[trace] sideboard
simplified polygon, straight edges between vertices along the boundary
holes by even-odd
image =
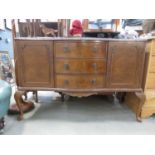
[[[145,53],[146,40],[141,39],[131,40],[108,39],[92,38],[24,38],[20,37],[14,39],[15,59],[15,69],[17,86],[18,90],[15,94],[15,98],[18,106],[20,110],[20,117],[22,120],[23,113],[20,107],[23,101],[22,96],[25,91],[49,90],[58,92],[62,94],[68,94],[66,95],[81,97],[96,94],[108,92],[134,92],[140,95],[140,99],[143,100],[144,95],[142,85],[144,65]],[[140,110],[142,105],[140,101],[136,115],[138,120],[140,120]]]

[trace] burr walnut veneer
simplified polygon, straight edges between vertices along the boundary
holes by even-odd
[[[85,38],[14,38],[15,50],[15,62],[16,78],[18,89],[18,91],[26,91],[33,90],[31,91],[42,90],[50,90],[73,96],[79,96],[77,97],[87,96],[100,93],[111,92],[135,92],[141,94],[143,97],[142,85],[143,69],[144,65],[145,47],[145,40],[125,40],[107,39],[103,39],[95,38],[97,39]],[[139,116],[139,112],[137,112],[137,117]],[[139,108],[142,106],[139,104]],[[22,110],[21,113],[22,116]]]

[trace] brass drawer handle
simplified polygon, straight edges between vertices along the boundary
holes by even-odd
[[[64,68],[65,70],[69,70],[70,69],[69,64],[64,64]]]
[[[98,64],[94,63],[93,62],[92,66],[96,71],[97,66],[97,65]]]
[[[64,84],[67,85],[69,84],[69,81],[68,80],[64,80]]]
[[[64,47],[64,51],[65,53],[69,52],[69,47]]]
[[[96,84],[96,79],[94,79],[90,82],[93,84]]]
[[[93,52],[97,52],[97,47],[95,45],[92,49]]]

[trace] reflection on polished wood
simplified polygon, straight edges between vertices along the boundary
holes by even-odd
[[[145,40],[127,40],[105,39],[75,38],[71,39],[59,38],[53,39],[55,38],[15,38],[15,45],[16,75],[18,90],[28,91],[51,90],[62,93],[62,101],[65,94],[78,97],[87,96],[95,94],[99,94],[107,92],[142,92],[142,79],[144,63],[145,49]],[[17,105],[21,109],[21,104],[23,101],[21,97],[23,93],[18,91],[15,96],[16,96]],[[23,112],[21,111],[21,119],[23,116]],[[141,102],[138,106],[141,107]]]

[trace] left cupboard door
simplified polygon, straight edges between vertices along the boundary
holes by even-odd
[[[16,71],[17,81],[17,85],[20,87],[44,87],[48,88],[53,87],[54,83],[53,74],[53,45],[52,41],[48,41],[46,40],[42,41],[38,40],[16,40],[15,44],[16,46],[15,57],[15,61],[17,61]]]

